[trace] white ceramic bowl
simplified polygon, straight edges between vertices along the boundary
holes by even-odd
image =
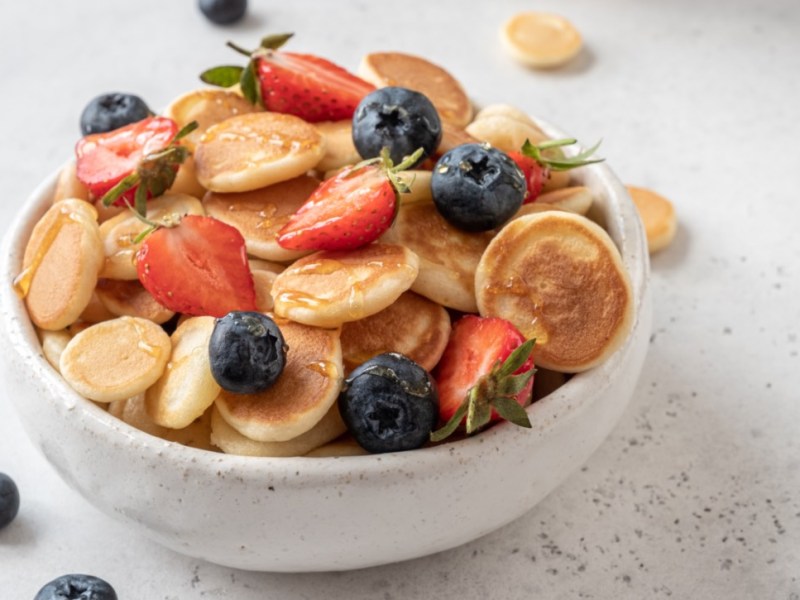
[[[577,376],[528,409],[532,430],[502,423],[470,439],[412,452],[339,458],[257,458],[232,456],[193,449],[152,437],[125,424],[75,393],[46,362],[22,302],[12,290],[11,281],[19,271],[24,248],[34,223],[47,208],[57,175],[47,178],[27,200],[5,238],[0,266],[2,318],[9,353],[2,361],[9,387],[4,397],[12,399],[30,437],[63,479],[96,507],[139,532],[180,553],[236,568],[271,571],[314,571],[353,569],[408,559],[455,547],[487,533],[524,514],[588,459],[618,421],[632,393],[645,357],[651,328],[651,306],[648,283],[649,263],[642,227],[625,188],[604,164],[582,169],[583,183],[593,189],[597,198],[595,211],[617,244],[634,286],[636,320],[627,342],[602,366]],[[549,127],[551,135],[565,137]]]

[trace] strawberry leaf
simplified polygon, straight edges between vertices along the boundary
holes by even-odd
[[[260,46],[265,49],[270,50],[275,50],[283,46],[289,39],[293,37],[294,33],[284,33],[282,34],[275,34],[263,37]]]
[[[529,358],[535,344],[535,337],[525,342],[516,348],[506,359],[496,372],[497,379],[505,378],[512,375],[522,367]]]
[[[460,424],[467,412],[467,401],[465,399],[444,426],[430,434],[430,442],[438,442],[442,441],[454,433]]]
[[[242,93],[246,99],[255,105],[261,105],[260,91],[260,87],[257,80],[255,69],[255,60],[250,60],[246,68],[242,71],[240,80]]]
[[[477,431],[489,423],[491,416],[491,406],[484,396],[481,392],[482,385],[475,385],[470,390],[468,397],[466,428],[467,435]]]
[[[535,369],[532,368],[527,371],[518,375],[511,375],[506,377],[501,380],[497,387],[497,392],[502,395],[507,396],[515,396],[524,390],[535,373]]]
[[[177,133],[173,139],[173,142],[177,141],[185,137],[197,129],[199,126],[198,121],[194,120],[187,124]]]
[[[113,187],[101,198],[101,202],[107,207],[110,206],[120,198],[123,194],[136,185],[139,181],[139,175],[137,172],[133,172],[118,183]]]
[[[201,73],[200,78],[203,82],[220,87],[226,88],[231,87],[240,81],[241,76],[244,69],[239,66],[231,66],[226,65],[211,68]]]
[[[491,399],[491,405],[502,418],[515,424],[522,427],[531,428],[531,423],[524,408],[512,398],[505,396],[499,396]]]
[[[526,140],[521,149],[522,154],[534,159],[543,167],[547,167],[553,171],[563,171],[591,164],[602,162],[605,159],[599,158],[592,159],[588,158],[596,151],[600,144],[599,142],[590,148],[572,157],[567,157],[563,155],[553,157],[553,152],[550,157],[545,157],[542,152],[570,145],[575,144],[576,140],[571,138],[556,140],[549,140],[536,145],[532,144],[529,140]]]

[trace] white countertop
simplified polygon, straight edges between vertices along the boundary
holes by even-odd
[[[42,584],[66,572],[89,572],[110,581],[122,599],[378,599],[655,598],[800,599],[800,302],[800,185],[795,181],[800,159],[800,4],[793,0],[715,2],[607,0],[472,2],[402,2],[252,1],[248,21],[223,29],[206,22],[191,0],[139,0],[135,2],[29,0],[4,3],[0,27],[2,229],[38,182],[64,162],[79,135],[78,118],[85,103],[99,93],[115,90],[136,92],[157,108],[199,83],[196,75],[206,67],[238,60],[223,44],[229,38],[251,46],[266,32],[297,31],[292,49],[320,54],[354,70],[365,51],[397,49],[426,55],[453,71],[478,103],[507,102],[547,119],[588,143],[603,138],[601,153],[626,183],[653,188],[675,202],[681,226],[674,244],[651,261],[656,323],[643,373],[624,419],[589,462],[548,498],[512,524],[462,548],[405,563],[353,572],[299,575],[240,572],[183,557],[136,536],[94,509],[62,482],[25,437],[0,385],[0,470],[13,475],[22,493],[19,518],[0,534],[0,598],[30,600]],[[584,34],[587,50],[572,66],[555,72],[533,72],[513,64],[498,41],[498,28],[512,13],[531,8],[551,10],[568,16]]]

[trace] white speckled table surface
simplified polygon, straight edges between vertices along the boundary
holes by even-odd
[[[430,56],[458,76],[477,103],[508,102],[553,122],[587,142],[603,138],[602,153],[624,182],[652,188],[674,200],[681,224],[675,243],[651,260],[656,322],[644,370],[630,406],[617,428],[586,465],[539,505],[510,525],[461,548],[405,563],[353,572],[299,575],[240,572],[185,558],[135,536],[90,506],[58,478],[23,434],[0,384],[0,470],[12,475],[22,491],[19,519],[0,533],[0,598],[30,600],[42,584],[66,572],[89,572],[111,581],[122,599],[256,598],[293,599],[663,598],[800,599],[800,308],[800,189],[794,180],[800,159],[800,5],[794,0],[671,1],[597,0],[483,3],[408,1],[391,9],[385,2],[251,1],[250,17],[237,27],[219,28],[205,21],[191,0],[131,2],[30,0],[3,3],[0,32],[2,229],[38,182],[65,160],[78,136],[78,117],[85,103],[97,93],[113,90],[133,91],[157,108],[194,85],[202,68],[232,60],[224,40],[255,41],[264,31],[298,31],[294,48],[325,55],[354,70],[363,52],[394,48]],[[533,8],[561,12],[585,34],[586,51],[569,67],[553,72],[529,71],[511,62],[498,41],[498,28],[512,13]]]

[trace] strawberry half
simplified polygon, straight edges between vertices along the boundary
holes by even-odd
[[[147,198],[160,195],[172,185],[179,164],[183,162],[188,154],[185,148],[178,146],[176,142],[195,127],[194,123],[180,132],[175,121],[162,117],[150,117],[109,132],[89,135],[79,140],[75,148],[77,178],[87,187],[94,197],[102,198],[105,204],[143,203]],[[147,211],[139,210],[143,214]]]
[[[538,198],[545,183],[550,176],[550,171],[564,171],[590,164],[601,162],[605,159],[597,159],[588,158],[596,151],[600,144],[599,142],[591,148],[572,157],[566,157],[560,148],[577,143],[575,139],[549,140],[534,146],[528,139],[519,152],[509,152],[508,155],[523,172],[528,187],[522,204],[533,202]]]
[[[263,106],[267,110],[295,115],[309,122],[350,119],[362,98],[375,89],[373,85],[352,74],[343,68],[323,58],[308,54],[291,53],[277,50],[294,34],[280,34],[263,38],[260,47],[252,53],[230,42],[228,46],[251,59],[246,68],[231,66],[215,67],[202,73],[200,77],[206,83],[229,88],[239,82],[245,97],[253,103]]]
[[[221,317],[232,311],[257,311],[254,285],[247,258],[244,239],[237,229],[211,217],[187,215],[174,227],[159,227],[145,238],[136,256],[138,279],[160,304],[173,311],[194,316],[206,315]]]
[[[409,191],[409,187],[396,177],[397,173],[413,165],[424,151],[420,148],[396,167],[392,165],[386,148],[379,159],[371,159],[353,167],[348,168],[330,179],[323,181],[280,231],[277,240],[281,247],[297,250],[342,250],[358,248],[375,240],[389,228],[395,218],[397,210],[397,194]]]
[[[531,354],[535,340],[526,340],[513,324],[501,318],[466,315],[454,324],[450,339],[436,370],[435,377],[439,394],[440,420],[446,424],[431,435],[431,440],[437,442],[449,437],[465,420],[467,435],[477,431],[491,422],[502,418],[524,427],[532,426],[523,407],[529,403],[535,371]]]

